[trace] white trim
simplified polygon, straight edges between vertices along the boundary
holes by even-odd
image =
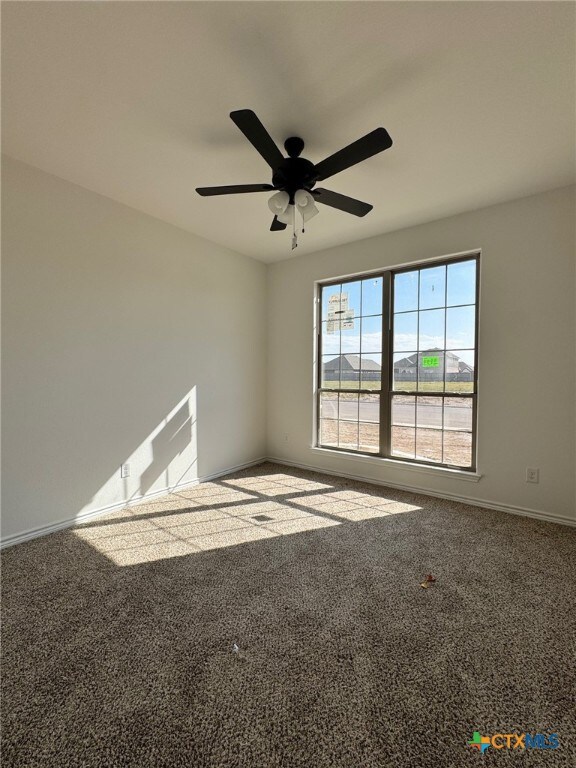
[[[210,481],[237,471],[268,461],[264,456],[249,462],[234,466],[218,472],[203,476],[192,481],[178,484],[127,500],[83,513],[71,518],[3,538],[0,542],[0,550],[26,541],[68,528],[97,516],[138,504],[146,500],[171,493],[179,489],[191,488],[201,483]]]
[[[349,460],[355,460],[366,463],[382,466],[388,466],[395,469],[405,469],[409,471],[438,476],[449,477],[476,483],[482,478],[482,474],[474,472],[444,467],[419,464],[386,458],[342,451],[337,451],[325,448],[311,446],[309,450],[324,454],[328,454],[332,457],[342,457]]]
[[[267,461],[334,476],[357,480],[368,483],[425,495],[475,506],[533,518],[564,525],[576,527],[576,519],[548,513],[543,511],[502,503],[496,503],[491,501],[454,494],[435,491],[424,487],[399,484],[358,475],[330,470],[312,465],[304,464],[274,457],[268,457]],[[341,455],[340,451],[331,453]]]

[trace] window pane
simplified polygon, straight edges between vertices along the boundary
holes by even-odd
[[[323,418],[338,419],[338,393],[320,393],[320,417]]]
[[[476,295],[476,260],[471,260],[448,265],[447,270],[447,305],[453,305],[474,304]]]
[[[360,281],[343,285],[331,286],[322,290],[322,321],[327,323],[327,333],[337,333],[341,330],[343,331],[354,326],[354,318],[358,316],[360,308]]]
[[[445,374],[445,387],[447,392],[474,392],[474,350],[454,350],[445,352],[446,357]]]
[[[444,429],[448,431],[463,431],[472,432],[472,419],[473,405],[472,398],[445,398],[444,403]]]
[[[338,446],[345,449],[358,450],[358,422],[340,421],[339,423],[339,433]]]
[[[444,361],[445,353],[441,350],[431,350],[433,351],[422,352],[418,354],[418,392],[426,392],[437,391],[442,392],[444,388]]]
[[[346,354],[341,356],[340,386],[344,389],[358,389],[360,385],[360,356],[357,354]]]
[[[396,426],[411,427],[415,427],[416,411],[416,398],[412,396],[403,396],[393,396],[392,401],[392,424]]]
[[[360,383],[359,372],[353,372],[346,374],[347,378],[341,381],[341,389],[347,390],[351,390],[351,391],[360,389]]]
[[[340,335],[341,335],[341,350],[342,354],[349,354],[360,355],[360,319],[353,319],[345,324],[350,327],[342,328]]]
[[[442,425],[442,420],[443,402],[444,398],[440,397],[429,397],[425,396],[417,398],[416,410],[417,412],[417,427],[429,428],[434,427],[441,429]]]
[[[340,384],[340,364],[341,360],[340,356],[335,357],[332,355],[322,355],[322,369],[321,386],[331,388],[339,388]]]
[[[336,420],[326,419],[320,419],[320,437],[319,441],[321,445],[337,447],[338,445],[338,423]]]
[[[420,460],[442,463],[442,429],[426,429],[416,428],[416,458]]]
[[[361,423],[359,425],[359,450],[367,452],[378,453],[379,451],[379,427],[377,424],[369,423]]]
[[[418,285],[419,281],[417,269],[416,271],[400,273],[394,276],[394,312],[414,311],[418,309]]]
[[[443,463],[455,466],[464,467],[470,467],[472,463],[472,434],[469,432],[454,432],[449,431],[444,432],[443,451]]]
[[[322,351],[324,355],[331,354],[335,356],[339,354],[340,350],[340,330],[335,330],[335,323],[322,322]]]
[[[339,296],[341,292],[341,284],[334,285],[322,288],[322,321],[327,321],[329,311],[340,310],[340,305]]]
[[[368,353],[380,353],[382,349],[382,316],[374,317],[363,317],[361,321],[361,350],[363,354]]]
[[[419,337],[418,348],[422,351],[426,351],[444,349],[445,319],[445,309],[437,309],[424,311],[419,313]]]
[[[361,388],[368,389],[381,389],[381,355],[374,354],[370,355],[361,355]]]
[[[402,353],[397,353],[393,355],[393,388],[405,391],[413,391],[416,389],[417,375],[417,366],[418,352],[404,352]]]
[[[383,281],[382,277],[366,279],[362,281],[362,302],[361,311],[362,315],[382,315],[382,301]]]
[[[347,309],[354,312],[354,317],[359,317],[361,313],[361,280],[348,283],[342,283],[342,293],[348,297],[347,302]]]
[[[420,299],[419,306],[419,310],[445,306],[445,292],[446,266],[443,265],[420,270]]]
[[[377,423],[379,422],[380,400],[380,395],[374,394],[360,394],[359,399],[359,419],[363,422],[372,422]]]
[[[446,349],[457,349],[474,348],[475,340],[475,306],[466,306],[447,309],[446,334]]]
[[[394,315],[394,339],[393,343],[394,351],[414,350],[417,346],[418,312]]]
[[[358,421],[358,394],[352,393],[340,393],[339,400],[339,419],[347,421]]]
[[[391,435],[392,441],[391,452],[393,456],[397,456],[403,458],[415,458],[415,429],[413,428],[393,426],[391,430]]]

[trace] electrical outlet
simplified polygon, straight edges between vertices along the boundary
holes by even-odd
[[[121,478],[126,478],[130,477],[130,463],[126,463],[121,466]]]
[[[539,468],[526,468],[526,482],[533,483],[539,483]]]

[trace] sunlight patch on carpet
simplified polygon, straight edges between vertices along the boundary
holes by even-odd
[[[120,567],[233,546],[243,543],[339,525],[337,521],[279,505],[267,510],[266,520],[255,519],[253,513],[246,514],[254,505],[248,505],[234,510],[237,514],[230,514],[227,510],[179,511],[169,516],[154,516],[143,519],[136,517],[131,521],[123,517],[120,522],[103,520],[78,527],[74,533]]]
[[[190,487],[153,500],[143,502],[78,526],[75,534],[117,565],[127,566],[234,546],[245,543],[333,527],[346,523],[359,523],[398,514],[420,510],[419,506],[398,501],[378,489],[366,493],[366,486],[344,488],[333,483],[282,473],[255,475],[227,478]]]

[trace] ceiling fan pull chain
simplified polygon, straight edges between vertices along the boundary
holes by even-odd
[[[292,250],[294,250],[297,246],[296,220],[296,215],[295,213],[296,207],[294,203],[291,207],[292,207],[292,226],[293,230],[292,243]]]

